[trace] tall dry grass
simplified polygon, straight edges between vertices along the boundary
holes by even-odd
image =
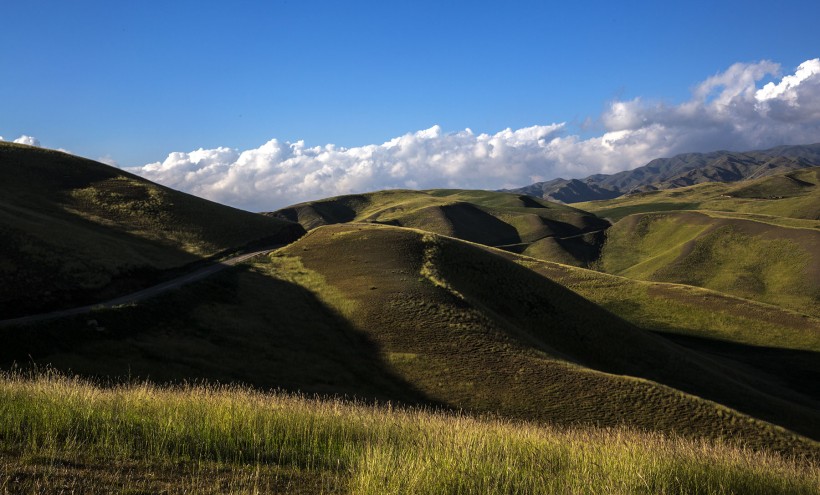
[[[31,378],[9,373],[0,377],[0,488],[3,492],[72,490],[93,493],[156,491],[181,492],[339,491],[357,493],[518,493],[813,494],[820,492],[820,471],[816,464],[721,445],[623,429],[561,429],[496,419],[477,419],[457,414],[275,394],[265,394],[238,387],[197,385],[163,388],[147,384],[105,387],[47,372]]]

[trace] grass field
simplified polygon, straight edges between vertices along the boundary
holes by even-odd
[[[571,266],[504,254],[515,261],[571,289],[584,297],[641,328],[662,333],[677,342],[718,359],[724,358],[759,371],[762,379],[770,382],[770,388],[791,389],[812,398],[816,407],[820,407],[817,384],[820,379],[820,319],[773,306],[731,296],[718,292],[686,285],[640,281]]]
[[[332,198],[296,205],[271,213],[276,216],[300,223],[308,230],[322,225],[351,222],[369,222],[414,228],[491,246],[503,246],[507,249],[539,258],[582,266],[597,258],[600,238],[580,234],[606,229],[609,224],[601,219],[575,208],[527,196],[500,192],[441,189],[425,191],[391,190]],[[565,242],[558,238],[573,237]]]
[[[2,142],[0,149],[0,257],[0,319],[95,302],[146,286],[162,278],[162,273],[254,242],[281,243],[292,241],[304,231],[297,225],[220,205],[157,185],[113,167],[56,151]]]
[[[387,493],[513,493],[814,494],[820,487],[820,471],[813,461],[790,459],[772,453],[747,451],[716,442],[695,441],[621,428],[555,428],[497,419],[474,419],[463,415],[304,398],[279,394],[269,395],[234,387],[187,386],[162,389],[145,383],[104,389],[81,381],[48,374],[26,379],[14,374],[0,377],[0,487],[6,493],[54,492],[93,493],[257,493],[261,492],[382,494]]]

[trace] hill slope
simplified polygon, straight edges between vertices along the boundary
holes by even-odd
[[[521,195],[484,191],[446,190],[412,191],[402,190],[389,190],[365,194],[344,196],[295,205],[274,212],[269,215],[301,223],[307,230],[323,225],[351,222],[368,222],[415,228],[491,246],[495,246],[536,257],[576,265],[584,265],[597,257],[601,231],[608,227],[609,223],[578,209]]]
[[[633,214],[617,222],[607,233],[607,240],[602,251],[599,266],[603,271],[637,279],[680,283],[708,288],[785,307],[806,314],[820,316],[820,229],[786,227],[749,219],[719,215],[706,211]]]
[[[663,190],[709,182],[734,182],[747,179],[753,179],[813,166],[820,165],[820,143],[810,145],[782,146],[760,151],[740,152],[718,151],[710,153],[690,153],[652,160],[644,166],[610,175],[598,174],[579,180],[556,179],[510,190],[511,192],[569,203],[609,199],[633,192],[652,190]]]
[[[152,376],[155,380],[182,379],[193,376],[237,380],[257,385],[438,404],[480,412],[495,412],[510,417],[568,424],[627,425],[700,437],[736,439],[764,448],[817,455],[815,444],[690,394],[700,395],[818,438],[818,414],[811,399],[772,391],[766,383],[632,326],[537,273],[474,245],[413,230],[377,225],[351,224],[321,227],[266,259],[140,306],[103,311],[93,316],[104,331],[89,330],[83,317],[21,329],[3,329],[2,339],[9,344],[0,352],[3,364],[26,356],[83,374]]]
[[[285,243],[304,233],[299,225],[231,208],[163,187],[113,167],[56,151],[3,142],[0,147],[0,262],[0,319],[95,301],[147,285],[159,279],[163,271],[180,267],[253,242]]]

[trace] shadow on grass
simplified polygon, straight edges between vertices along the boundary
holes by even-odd
[[[811,351],[787,349],[773,347],[757,346],[700,337],[663,332],[654,332],[659,335],[678,344],[701,353],[735,361],[754,368],[775,378],[784,386],[804,395],[812,401],[816,407],[820,404],[820,353]]]
[[[50,209],[44,213],[49,221],[49,236],[31,234],[25,223],[41,222],[37,218],[25,219],[24,215],[19,225],[0,225],[0,235],[4,240],[0,253],[0,259],[14,267],[13,271],[3,273],[3,283],[0,289],[0,319],[7,319],[72,308],[105,301],[159,284],[198,269],[223,256],[241,249],[259,249],[291,242],[299,238],[305,231],[298,225],[283,225],[279,230],[235,249],[226,249],[206,257],[188,253],[173,243],[137,236],[124,229],[91,221],[79,215],[59,209]],[[64,246],[62,238],[74,239]]]
[[[298,285],[268,277],[241,266],[135,306],[118,308],[31,326],[0,329],[0,366],[7,369],[13,366],[50,366],[58,370],[115,383],[138,379],[161,383],[200,381],[243,384],[257,388],[353,397],[364,400],[389,400],[407,404],[434,405],[424,395],[398,376],[382,358],[376,345],[312,293]]]

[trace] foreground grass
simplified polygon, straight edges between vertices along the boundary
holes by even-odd
[[[818,493],[820,473],[816,464],[721,445],[623,429],[559,429],[493,419],[475,419],[461,415],[312,399],[289,395],[259,393],[235,387],[194,386],[161,388],[144,384],[106,388],[59,376],[41,376],[31,379],[5,374],[0,380],[0,483],[3,493],[68,491],[73,492],[255,492],[259,491],[385,493]]]

